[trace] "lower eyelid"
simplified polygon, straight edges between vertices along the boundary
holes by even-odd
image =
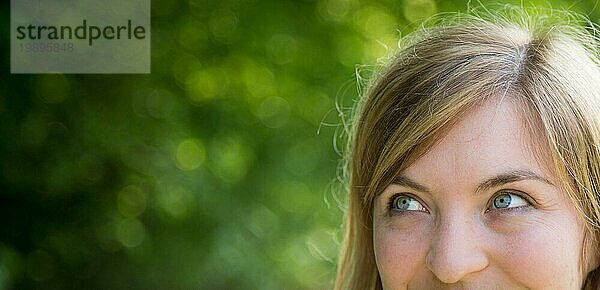
[[[412,210],[403,211],[399,210],[392,210],[388,209],[386,213],[387,216],[390,217],[409,217],[411,216],[416,217],[422,214],[429,214],[429,212],[428,211]]]
[[[496,194],[491,198],[490,203],[490,208],[493,204],[493,202],[499,195],[504,194],[508,194],[512,196],[515,196],[522,199],[530,205],[534,205],[536,203],[534,199],[529,196],[528,194],[522,193],[520,191],[508,190],[502,190],[497,194]]]
[[[534,204],[526,198],[521,196],[518,196],[527,202],[529,204],[514,207],[502,208],[494,208],[488,207],[485,211],[486,213],[490,212],[507,213],[518,213],[528,211],[535,208]]]
[[[490,209],[486,209],[485,213],[489,215],[497,215],[502,216],[517,215],[521,214],[526,213],[534,209],[535,208],[531,205],[526,205],[528,206],[522,206],[510,208]]]
[[[405,216],[425,213],[429,214],[429,210],[425,204],[418,198],[411,194],[403,193],[398,193],[389,197],[385,210],[386,215],[390,217],[397,216]],[[410,198],[419,203],[422,210],[403,210],[394,208],[394,202],[401,196],[406,196]]]
[[[429,210],[421,200],[417,198],[410,194],[404,193],[396,193],[389,197],[386,203],[385,213],[386,212],[388,216],[404,215],[408,214],[423,213],[429,213]],[[507,190],[502,192],[522,199],[526,204],[518,206],[505,208],[493,208],[493,200],[499,196],[495,194],[492,200],[492,204],[486,208],[485,212],[491,212],[496,211],[500,213],[518,213],[528,211],[534,208],[537,208],[536,203],[529,195],[525,194],[521,194],[517,192]],[[400,210],[394,208],[394,203],[397,198],[402,195],[407,196],[413,199],[420,204],[423,210]]]

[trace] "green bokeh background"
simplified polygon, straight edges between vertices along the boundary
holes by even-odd
[[[324,0],[233,0],[213,1],[191,0],[152,0],[152,73],[148,75],[9,75],[10,8],[7,2],[2,7],[2,76],[0,86],[0,289],[331,289],[341,236],[344,192],[338,168],[344,139],[344,124],[361,89],[357,69],[368,74],[370,66],[396,46],[398,36],[414,30],[419,20],[438,12],[467,11],[467,2],[419,0],[392,1]],[[589,15],[596,22],[600,14],[595,1],[536,1],[538,7],[568,8]]]

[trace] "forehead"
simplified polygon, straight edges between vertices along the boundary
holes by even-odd
[[[405,175],[427,181],[433,182],[437,179],[443,178],[455,182],[469,180],[475,182],[506,170],[529,170],[550,180],[555,179],[540,164],[534,153],[533,147],[540,142],[534,142],[532,134],[523,117],[523,110],[519,110],[520,104],[506,98],[489,100],[460,117],[457,123],[443,133],[439,139],[424,154],[420,156],[403,171]]]

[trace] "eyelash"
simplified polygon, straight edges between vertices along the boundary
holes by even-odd
[[[393,211],[394,209],[394,202],[396,199],[398,197],[403,194],[399,193],[395,193],[388,199],[387,206],[388,211]]]
[[[515,195],[521,198],[527,202],[528,204],[527,206],[523,206],[507,208],[497,208],[493,210],[500,211],[517,211],[527,209],[527,208],[535,206],[535,203],[533,199],[527,194],[521,191],[504,189],[499,191],[493,195],[490,199],[486,208],[486,212],[492,211],[491,210],[491,208],[493,204],[493,202],[499,195],[504,194],[510,194]]]
[[[422,201],[418,198],[410,194],[406,193],[396,193],[390,197],[387,203],[388,213],[388,214],[392,215],[393,214],[401,214],[406,213],[411,211],[394,210],[394,201],[400,196],[404,195],[414,199],[423,205],[424,208],[429,212],[429,211]]]
[[[486,207],[485,213],[490,211],[494,201],[499,195],[504,194],[510,194],[515,195],[523,199],[530,204],[526,206],[513,207],[509,208],[497,208],[493,210],[500,211],[509,211],[522,210],[529,207],[535,206],[534,200],[527,194],[523,192],[514,190],[508,190],[504,189],[497,192],[491,197]],[[388,214],[400,214],[405,213],[410,211],[399,210],[395,209],[395,200],[400,196],[405,195],[416,200],[417,201],[422,204],[425,209],[427,209],[422,201],[414,196],[410,194],[406,193],[394,193],[389,199],[387,203]]]

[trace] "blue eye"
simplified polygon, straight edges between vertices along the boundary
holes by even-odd
[[[519,195],[508,192],[504,192],[494,197],[491,208],[494,209],[517,208],[520,207],[526,207],[532,204]]]
[[[404,194],[394,195],[390,200],[389,206],[391,210],[402,211],[420,211],[427,212],[427,209],[416,199],[408,195]]]

